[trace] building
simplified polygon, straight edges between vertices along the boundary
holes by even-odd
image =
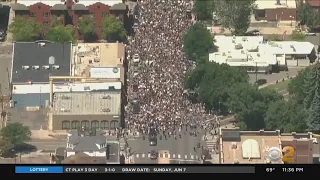
[[[290,133],[282,133],[281,135],[281,139],[282,147],[289,146],[293,147],[295,151],[293,157],[295,161],[294,160],[294,164],[313,164],[313,146],[312,133],[299,133],[294,132]]]
[[[80,129],[72,131],[69,132],[67,140],[66,155],[66,157],[77,154],[78,153],[83,153],[91,157],[96,157],[103,158],[106,164],[107,156],[107,137],[105,136],[105,132],[96,130],[95,129],[89,130],[85,130],[84,128],[80,128]]]
[[[318,0],[300,0],[302,4],[303,3],[309,3],[312,8],[319,11],[320,9],[320,1]]]
[[[102,19],[110,14],[117,16],[120,20],[127,21],[127,7],[122,0],[100,0],[96,1],[90,0],[52,0],[48,1],[42,0],[35,1],[27,0],[17,0],[17,3],[11,5],[11,7],[15,12],[15,16],[22,16],[26,18],[33,18],[37,22],[44,25],[44,27],[49,26],[52,20],[56,20],[60,21],[63,25],[71,25],[77,29],[78,20],[87,15],[91,15],[95,18],[97,27],[97,35],[100,40],[102,31],[101,27]],[[76,35],[79,35],[78,31],[76,31]]]
[[[74,55],[72,61],[72,75],[76,76],[80,76],[96,78],[103,78],[118,79],[122,82],[125,83],[124,77],[125,75],[124,63],[125,59],[125,47],[123,43],[78,43],[73,49],[73,53]]]
[[[62,161],[62,164],[106,164],[106,160],[103,158],[97,157],[93,157],[86,154],[82,152],[72,155],[66,158]]]
[[[74,92],[73,90],[68,92],[54,92],[53,104],[49,114],[48,130],[66,130],[77,129],[81,127],[98,129],[105,130],[113,130],[123,125],[123,114],[122,91],[121,82],[116,82],[117,86],[109,86],[108,90],[99,90],[83,92]],[[84,86],[85,89],[90,88],[89,86]],[[106,86],[106,84],[101,84],[101,86]]]
[[[13,85],[20,84],[28,84],[49,83],[49,75],[56,76],[70,76],[71,69],[70,62],[72,50],[71,51],[72,47],[71,43],[62,44],[45,41],[39,41],[35,42],[15,42],[13,45],[13,56],[12,65],[11,82]]]
[[[218,46],[218,52],[212,53],[209,54],[209,61],[216,62],[220,64],[225,63],[231,66],[242,67],[248,72],[256,72],[267,73],[276,72],[287,69],[287,60],[308,60],[308,62],[314,62],[316,56],[312,56],[313,52],[315,54],[314,45],[308,42],[284,41],[264,41],[263,36],[232,36],[216,35],[215,38],[215,45]]]
[[[45,83],[46,84],[23,84],[13,85],[12,95],[12,99],[14,103],[14,107],[19,108],[23,108],[38,107],[36,108],[44,107],[48,107],[50,100],[50,85]],[[121,82],[91,82],[89,83],[73,83],[53,84],[53,93],[58,93],[79,92],[102,91],[107,91],[113,89],[121,91]]]
[[[220,128],[220,143],[219,141],[220,149],[220,164],[265,164],[269,163],[278,164],[283,164],[283,161],[277,162],[272,162],[268,161],[268,152],[271,147],[277,147],[281,149],[286,146],[292,146],[295,150],[293,158],[295,159],[295,163],[300,164],[298,163],[311,164],[312,162],[313,151],[312,140],[312,133],[308,133],[300,134],[296,133],[286,134],[280,134],[280,130],[272,131],[266,131],[262,130],[258,131],[240,131],[239,128]]]
[[[258,21],[263,21],[272,22],[276,21],[281,23],[281,21],[287,21],[291,23],[291,24],[296,21],[296,1],[294,0],[267,0],[269,1],[263,0],[256,0],[255,3],[256,7],[255,14],[255,19]]]

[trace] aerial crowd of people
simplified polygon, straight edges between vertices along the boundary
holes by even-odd
[[[131,60],[129,67],[127,86],[130,87],[137,86],[136,91],[129,87],[127,93],[128,99],[132,99],[135,92],[138,96],[134,97],[139,104],[140,108],[139,113],[135,113],[130,104],[126,107],[125,117],[126,125],[126,129],[132,133],[142,135],[147,135],[150,128],[153,128],[166,139],[168,137],[178,138],[184,135],[197,135],[201,129],[209,128],[204,124],[210,119],[215,119],[215,115],[206,112],[203,104],[197,103],[193,103],[187,98],[184,95],[183,81],[186,73],[192,70],[192,62],[187,59],[183,51],[183,34],[193,23],[192,19],[187,17],[188,10],[192,9],[192,0],[186,0],[177,1],[173,0],[144,0],[139,3],[139,14],[136,20],[139,24],[135,31],[135,35],[131,38],[128,47],[127,45],[128,53],[131,58],[135,55],[139,55],[139,63],[135,66]]]

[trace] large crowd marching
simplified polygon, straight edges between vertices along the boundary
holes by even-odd
[[[194,104],[184,96],[183,82],[185,73],[191,70],[192,64],[186,57],[183,52],[183,35],[186,29],[192,25],[193,21],[187,17],[187,11],[192,8],[192,0],[186,0],[176,1],[174,0],[144,0],[139,3],[139,14],[136,18],[139,25],[135,30],[135,34],[131,39],[127,48],[130,58],[137,54],[139,57],[139,64],[135,67],[131,60],[128,75],[128,87],[138,86],[136,92],[130,87],[127,93],[129,99],[133,97],[135,93],[139,94],[136,98],[140,105],[140,113],[134,113],[133,109],[130,105],[126,107],[125,119],[126,123],[126,129],[132,133],[137,133],[145,135],[151,127],[156,129],[159,133],[166,137],[171,135],[181,137],[181,134],[197,135],[200,129],[207,128],[204,124],[206,120],[215,118],[214,115],[206,112],[203,105],[199,103]]]

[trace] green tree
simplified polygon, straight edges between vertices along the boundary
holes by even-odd
[[[268,40],[271,41],[280,41],[281,40],[279,35],[275,34],[271,34],[270,36],[269,34]]]
[[[47,33],[45,34],[44,39],[47,40],[60,43],[66,43],[74,41],[74,31],[72,27],[60,25],[58,25],[49,29]]]
[[[5,143],[12,145],[12,147],[18,145],[20,145],[28,141],[31,137],[31,133],[30,129],[26,126],[22,126],[24,125],[20,123],[11,123],[13,124],[9,124],[5,127],[1,129],[0,134]]]
[[[197,16],[197,20],[206,21],[212,21],[214,9],[214,1],[212,0],[205,0],[207,1],[201,0],[196,0],[195,2],[193,11],[196,15]]]
[[[27,20],[22,17],[23,16],[16,16],[13,23],[9,25],[9,30],[13,35],[13,40],[19,42],[29,42],[37,40],[40,36],[41,32],[41,25],[35,22],[34,20],[30,19]]]
[[[298,3],[297,10],[297,18],[300,22],[302,25],[306,25],[314,23],[313,22],[313,18],[315,18],[311,15],[313,14],[312,8],[308,2],[304,3]]]
[[[118,20],[113,16],[108,16],[108,17],[103,19],[102,24],[102,38],[110,42],[117,42],[115,41],[123,42],[126,40],[127,36],[123,23],[119,20]]]
[[[272,102],[269,106],[268,110],[267,110],[265,119],[266,129],[270,130],[279,129],[283,132],[305,132],[305,131],[307,127],[305,122],[306,112],[302,104],[298,103],[294,100],[290,100],[287,102],[283,100],[279,100],[279,101]]]
[[[289,94],[293,95],[296,101],[302,104],[304,100],[305,96],[304,90],[306,75],[309,73],[310,69],[311,68],[307,68],[302,70],[301,70],[296,77],[291,80],[288,84],[288,89]]]
[[[307,130],[313,132],[320,132],[320,96],[318,88],[317,91],[315,93],[313,100],[311,102],[310,109],[309,107],[307,117],[306,121],[308,128]]]
[[[183,37],[183,49],[189,59],[195,61],[201,57],[203,57],[207,56],[211,52],[216,52],[218,47],[214,46],[214,41],[213,37],[204,24],[198,22],[190,27],[186,32]]]
[[[96,40],[96,23],[94,18],[92,17],[94,16],[86,16],[81,19],[79,19],[78,24],[78,29],[80,33],[84,36],[84,40],[87,41]]]
[[[291,38],[292,40],[297,41],[301,41],[305,40],[306,36],[304,33],[294,30],[293,32],[292,30]]]
[[[219,1],[215,1],[215,12],[220,21],[222,26],[227,29],[231,30],[231,32],[235,35],[244,35],[249,27],[250,23],[250,17],[255,7],[254,4],[254,0],[240,0],[242,1],[236,0],[217,0]]]
[[[226,103],[229,96],[229,90],[232,85],[236,83],[248,83],[248,74],[244,71],[238,68],[232,67],[225,64],[220,65],[216,63],[207,62],[204,64],[200,64],[191,72],[187,74],[185,81],[185,88],[191,90],[195,91],[198,95],[198,100],[204,103],[207,110],[213,110],[217,111],[219,110],[223,113],[228,113],[228,108],[226,107]]]

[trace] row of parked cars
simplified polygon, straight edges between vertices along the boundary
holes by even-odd
[[[131,65],[132,70],[132,74],[131,74],[133,78],[130,79],[133,81],[131,88],[132,94],[131,104],[133,109],[133,113],[138,114],[140,111],[140,103],[138,93],[138,80],[136,79],[138,74],[139,74],[139,68],[140,58],[138,54],[134,54],[132,58]]]

